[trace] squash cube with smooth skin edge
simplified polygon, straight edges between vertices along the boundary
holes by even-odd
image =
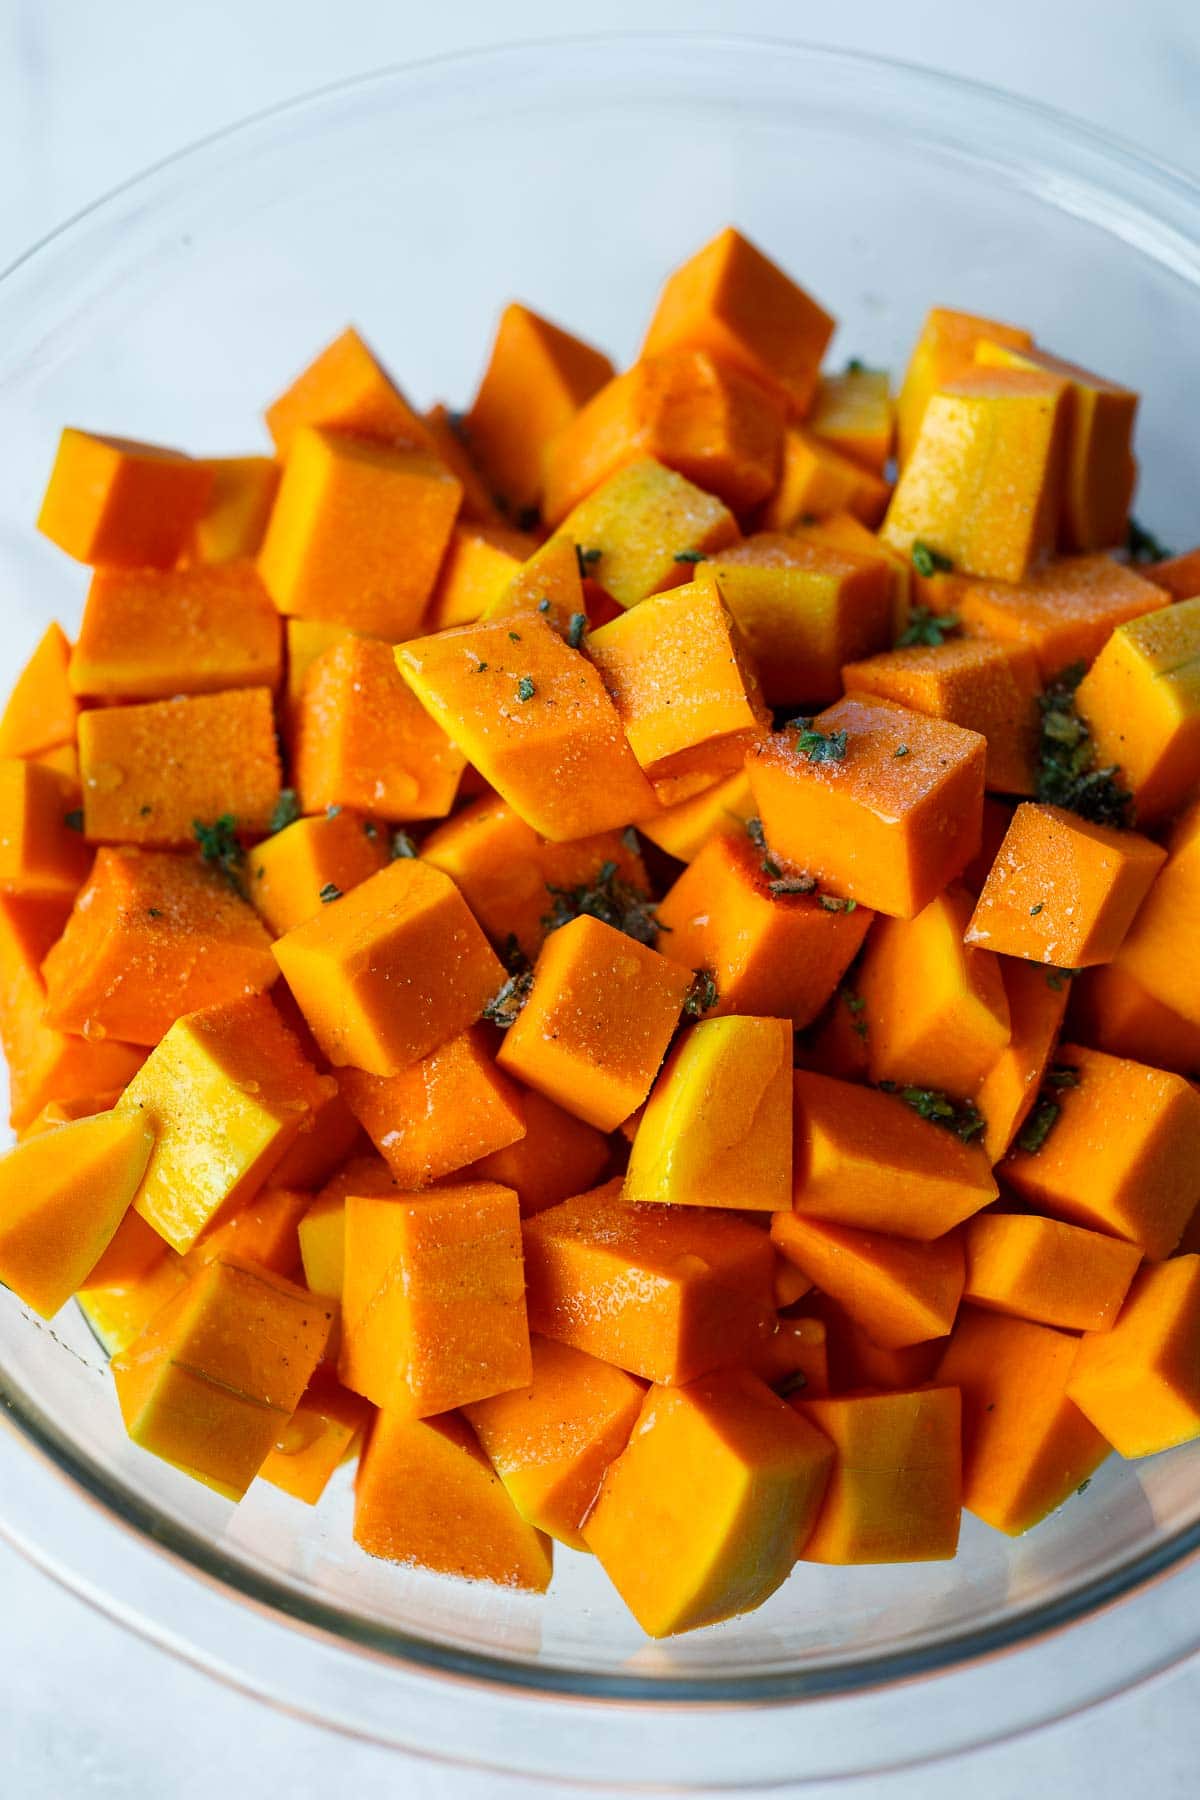
[[[1017,808],[964,933],[968,945],[1063,968],[1076,968],[1111,961],[1167,856],[1163,848],[1139,833],[1094,823],[1062,808],[1026,802]]]
[[[451,879],[415,858],[400,858],[275,942],[274,955],[318,1045],[335,1068],[349,1065],[379,1076],[393,1075],[473,1024],[505,981],[505,972]]]
[[[219,1259],[207,1265],[149,1323],[143,1333],[113,1360],[112,1371],[123,1418],[132,1441],[233,1500],[242,1498],[299,1403],[323,1353],[333,1319],[330,1305],[275,1275]]]
[[[1027,330],[975,315],[936,306],[927,313],[909,361],[897,401],[897,458],[902,467],[911,453],[930,396],[950,380],[970,372],[974,364],[976,346],[982,341],[1022,349],[1033,347],[1033,339]]]
[[[1101,553],[1054,559],[1022,580],[955,580],[954,608],[965,634],[1033,650],[1043,682],[1050,682],[1075,663],[1093,661],[1118,625],[1168,606],[1170,597],[1145,576]]]
[[[155,1136],[154,1151],[133,1201],[138,1211],[178,1252],[187,1252],[224,1206],[250,1199],[335,1085],[329,1077],[318,1075],[266,996],[254,996],[196,1012],[175,1022],[120,1097],[119,1112],[142,1119]]]
[[[962,1488],[960,1395],[955,1387],[944,1386],[908,1392],[812,1398],[801,1392],[791,1402],[795,1410],[832,1442],[837,1454],[814,1529],[798,1549],[801,1561],[842,1565],[948,1560],[956,1554],[961,1518]]]
[[[497,1059],[501,1068],[597,1129],[611,1131],[644,1101],[662,1062],[692,984],[691,972],[592,916],[580,915],[548,937],[535,964],[533,983],[518,1019],[507,1031]]]
[[[1105,1332],[1112,1328],[1142,1257],[1140,1247],[1103,1233],[1033,1215],[986,1213],[968,1221],[963,1233],[968,1268],[964,1298],[978,1306],[1067,1330]]]
[[[295,433],[258,561],[259,572],[279,611],[287,616],[329,621],[395,641],[416,629],[433,588],[461,499],[461,485],[429,451],[344,436],[331,431],[305,427]]]
[[[769,722],[752,660],[713,576],[706,569],[689,583],[644,600],[590,636],[587,650],[614,702],[640,766],[653,781],[700,772],[716,777],[738,771],[749,748],[765,735]]]
[[[71,647],[59,624],[49,624],[12,686],[0,717],[0,757],[36,757],[75,743],[79,708],[67,678]]]
[[[1171,1255],[1200,1199],[1200,1094],[1181,1076],[1075,1045],[1065,1045],[1057,1052],[1056,1067],[1075,1073],[1076,1082],[1059,1080],[1052,1097],[1060,1110],[1045,1140],[1035,1152],[1015,1150],[1004,1165],[1005,1182],[1038,1211],[1137,1243],[1151,1260]]]
[[[297,820],[256,845],[248,860],[248,896],[274,937],[282,936],[320,914],[324,903],[321,895],[332,887],[343,895],[387,866],[390,859],[387,828],[350,811],[340,809]]]
[[[650,1380],[677,1386],[719,1367],[742,1361],[765,1333],[773,1308],[774,1253],[764,1230],[721,1210],[626,1204],[618,1178],[589,1193],[577,1195],[526,1220],[523,1228],[530,1329]]]
[[[625,1179],[624,1197],[627,1201],[774,1211],[790,1206],[792,1157],[792,1027],[790,1021],[773,1018],[728,1017],[702,1020],[681,1037],[656,1082],[638,1124]]]
[[[803,521],[845,511],[873,530],[886,512],[891,490],[887,482],[803,426],[792,425],[784,433],[779,484],[761,512],[760,523],[769,532],[786,532]]]
[[[14,758],[0,759],[0,893],[30,900],[72,899],[88,872],[90,851],[78,831],[66,823],[72,800],[68,787],[61,775],[37,762]]]
[[[424,1418],[529,1383],[530,1359],[518,1202],[515,1193],[495,1184],[470,1182],[382,1197],[351,1192],[346,1199],[340,1380],[378,1406]]]
[[[1200,1256],[1191,1253],[1139,1270],[1112,1328],[1086,1332],[1080,1344],[1067,1381],[1067,1394],[1123,1458],[1132,1458],[1157,1453],[1200,1436]]]
[[[788,1578],[799,1547],[810,1533],[828,1482],[834,1451],[829,1439],[745,1369],[707,1375],[683,1388],[651,1387],[627,1448],[610,1467],[597,1500],[583,1527],[584,1538],[645,1633],[657,1639],[710,1624],[757,1607]]]
[[[355,1455],[369,1428],[372,1416],[371,1405],[318,1370],[289,1420],[281,1428],[275,1443],[258,1472],[259,1478],[310,1505],[316,1505],[337,1468]]]
[[[990,1163],[995,1166],[1006,1152],[1037,1099],[1042,1079],[1059,1035],[1070,994],[1068,975],[1014,958],[1000,958],[1001,974],[1008,1003],[1010,1039],[983,1077],[974,1094],[975,1105],[986,1123],[980,1140]]]
[[[279,457],[288,458],[299,430],[315,427],[395,446],[428,449],[432,448],[427,427],[358,332],[351,326],[325,347],[265,411],[265,419]]]
[[[466,760],[401,678],[391,645],[369,638],[348,638],[319,654],[307,672],[293,719],[295,779],[303,812],[312,814],[343,805],[393,822],[445,817],[453,805]]]
[[[1191,797],[1200,782],[1200,596],[1151,613],[1117,627],[1076,690],[1076,707],[1090,728],[1097,765],[1116,765],[1122,785],[1132,792],[1138,821],[1143,824],[1173,813]]]
[[[892,446],[896,413],[890,396],[890,379],[887,369],[847,366],[842,372],[820,376],[811,409],[806,418],[807,429],[850,460],[858,463],[878,476],[884,474]]]
[[[213,485],[211,470],[181,453],[134,441],[65,428],[62,433],[36,525],[41,532],[78,561],[95,565],[170,568],[185,548]]]
[[[282,630],[279,616],[250,559],[170,570],[101,568],[93,574],[68,671],[74,693],[96,699],[145,701],[246,687],[277,688],[282,674]]]
[[[735,518],[721,500],[650,457],[621,467],[573,509],[560,526],[560,534],[584,551],[600,551],[587,565],[619,606],[628,609],[651,594],[658,594],[689,581],[695,563],[738,541],[740,534]]]
[[[963,1142],[955,1133],[918,1115],[901,1097],[805,1070],[794,1072],[796,1102],[794,1204],[797,1213],[864,1230],[885,1232],[926,1241],[938,1238],[995,1199],[999,1190],[978,1143]]]
[[[795,728],[776,733],[747,757],[747,770],[771,852],[812,875],[835,893],[894,917],[912,918],[961,873],[979,846],[987,741],[977,733],[868,696],[848,695],[812,720],[813,730],[836,742],[846,733],[842,758],[805,755]]]
[[[524,1136],[470,1165],[470,1179],[494,1181],[517,1191],[523,1219],[590,1188],[608,1170],[611,1150],[606,1136],[529,1088],[518,1089],[518,1104],[526,1127]]]
[[[399,645],[395,654],[401,674],[428,711],[478,771],[534,830],[554,841],[570,840],[624,825],[655,810],[654,793],[629,747],[619,716],[595,668],[582,653],[569,647],[542,615],[534,612],[454,629]]]
[[[194,564],[213,566],[257,556],[279,485],[281,467],[273,457],[253,456],[199,459],[212,476],[212,484],[205,505],[194,526],[186,556]]]
[[[864,1232],[787,1210],[774,1217],[770,1233],[775,1246],[882,1348],[899,1349],[949,1334],[963,1293],[964,1258],[961,1234],[953,1230],[928,1243]]]

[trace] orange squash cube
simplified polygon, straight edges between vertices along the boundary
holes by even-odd
[[[141,1334],[153,1316],[186,1285],[190,1275],[184,1260],[169,1248],[152,1228],[131,1208],[127,1210],[103,1254],[74,1296],[90,1330],[110,1358],[120,1353]]]
[[[887,572],[892,599],[893,638],[902,635],[909,621],[911,599],[916,577],[910,556],[901,555],[886,544],[848,511],[841,510],[821,519],[795,527],[793,534],[803,542],[823,544],[884,565]]]
[[[1200,1199],[1200,1094],[1181,1076],[1078,1046],[1062,1046],[1057,1061],[1078,1076],[1076,1085],[1059,1085],[1053,1094],[1060,1113],[1037,1152],[1014,1152],[1005,1165],[1005,1180],[1023,1199],[1043,1213],[1137,1243],[1152,1260],[1171,1254]]]
[[[1076,1040],[1110,1054],[1175,1072],[1193,1079],[1200,1068],[1200,1026],[1152,995],[1118,962],[1084,970],[1072,984],[1071,1033]]]
[[[895,1350],[949,1334],[963,1293],[964,1260],[962,1234],[952,1231],[931,1242],[922,1243],[848,1228],[788,1211],[775,1214],[770,1232],[775,1246],[877,1344]]]
[[[334,623],[289,618],[284,621],[286,671],[283,690],[280,700],[281,728],[290,745],[295,740],[295,722],[308,670],[325,650],[356,635],[345,627]]]
[[[430,449],[428,430],[358,332],[351,326],[330,343],[266,410],[266,421],[280,458],[289,457],[298,434],[303,428],[318,427],[386,444]]]
[[[717,1368],[742,1361],[766,1332],[772,1311],[774,1257],[768,1235],[755,1225],[719,1210],[625,1204],[619,1178],[591,1192],[575,1196],[526,1220],[523,1228],[530,1329],[652,1381],[678,1386]]]
[[[525,1126],[525,1135],[503,1148],[490,1153],[471,1165],[470,1174],[473,1179],[497,1182],[517,1192],[523,1219],[590,1188],[606,1172],[611,1158],[607,1137],[534,1091],[523,1088],[518,1091],[520,1112]]]
[[[717,1622],[761,1605],[788,1577],[799,1546],[810,1534],[829,1476],[833,1453],[829,1440],[744,1369],[709,1375],[681,1389],[653,1387],[647,1395],[627,1448],[608,1469],[597,1503],[584,1523],[583,1536],[643,1630],[656,1639]],[[689,1470],[705,1471],[699,1484],[686,1477]]]
[[[1018,807],[964,933],[967,944],[1064,968],[1075,968],[1111,961],[1166,857],[1163,849],[1141,834],[1093,823],[1059,807],[1026,802]]]
[[[351,1157],[327,1183],[299,1221],[298,1234],[305,1281],[311,1292],[340,1301],[343,1293],[345,1265],[345,1209],[349,1194],[394,1198],[398,1190],[390,1169],[374,1154]]]
[[[1193,806],[1179,821],[1169,841],[1167,859],[1120,945],[1117,960],[1121,969],[1136,980],[1150,995],[1200,1027],[1200,944],[1190,924],[1200,903],[1200,806]]]
[[[826,1326],[822,1319],[776,1313],[771,1334],[752,1349],[749,1367],[772,1387],[780,1386],[814,1396],[829,1392],[828,1342]],[[776,1299],[785,1291],[798,1299],[810,1291],[810,1285],[795,1266],[780,1258],[776,1272]]]
[[[895,410],[890,395],[888,371],[850,365],[839,374],[820,376],[807,423],[808,429],[843,455],[879,476],[884,474],[894,439]]]
[[[587,650],[618,710],[634,753],[647,776],[656,781],[698,772],[718,777],[741,768],[747,750],[765,734],[769,722],[752,661],[724,601],[718,582],[705,570],[696,580],[645,600],[591,635]]]
[[[80,833],[67,822],[71,797],[66,782],[58,773],[37,762],[13,758],[0,759],[0,892],[30,900],[69,900],[76,894],[88,871],[90,852]]]
[[[829,1388],[839,1394],[866,1388],[891,1392],[912,1390],[931,1382],[948,1343],[948,1338],[933,1339],[900,1348],[885,1348],[877,1344],[826,1296],[816,1297],[812,1302],[825,1326]],[[821,1389],[812,1390],[812,1397],[820,1397]],[[811,1391],[806,1388],[800,1392],[806,1395]]]
[[[956,586],[954,607],[967,634],[1033,650],[1043,681],[1050,681],[1075,662],[1092,662],[1117,626],[1169,605],[1169,597],[1151,581],[1105,554],[1059,558],[1021,580],[961,581]]]
[[[259,573],[282,614],[336,623],[395,641],[415,631],[432,591],[461,499],[461,485],[428,450],[405,448],[307,427],[295,433],[258,561]]]
[[[1044,1074],[1060,1032],[1069,996],[1069,977],[1064,973],[1015,958],[1001,957],[999,963],[1009,1012],[1010,1038],[976,1088],[975,1103],[986,1124],[981,1140],[990,1163],[995,1165],[1008,1149],[1037,1099]]]
[[[786,875],[775,876],[764,864],[772,860],[743,832],[730,831],[710,838],[665,896],[657,911],[664,955],[686,967],[710,971],[718,989],[712,1015],[736,1013],[789,1019],[798,1030],[812,1022],[832,995],[866,935],[874,915],[864,907],[827,909],[814,894],[785,890]]]
[[[1068,386],[1060,378],[1027,371],[998,369],[973,372],[946,384],[928,398],[918,434],[891,498],[880,535],[895,549],[908,555],[918,540],[949,559],[956,570],[1008,582],[1023,581],[1053,550],[1062,495]]]
[[[66,427],[62,433],[37,522],[40,531],[78,561],[95,565],[170,568],[185,548],[213,485],[211,470],[177,451]]]
[[[891,488],[880,476],[805,427],[789,426],[785,432],[778,485],[764,507],[760,523],[769,532],[786,532],[801,523],[844,510],[871,529],[877,526],[887,510]]]
[[[271,1185],[258,1191],[251,1199],[224,1215],[204,1233],[182,1260],[190,1271],[219,1258],[253,1266],[289,1278],[300,1278],[302,1266],[297,1225],[311,1204],[312,1195],[283,1185],[274,1179]]]
[[[203,510],[195,523],[187,555],[194,563],[212,565],[255,557],[262,542],[280,481],[280,465],[270,456],[244,456],[201,460],[213,479]]]
[[[314,817],[301,818],[258,844],[249,859],[249,897],[274,937],[285,935],[319,914],[331,888],[342,895],[388,865],[389,857],[386,829],[354,813],[337,808]]]
[[[995,1199],[999,1190],[978,1144],[961,1140],[955,1133],[919,1116],[902,1098],[804,1070],[795,1071],[795,1166],[793,1203],[797,1214],[867,1231],[881,1231],[926,1242],[938,1238]]]
[[[711,784],[692,797],[678,801],[637,824],[640,833],[679,862],[691,863],[712,837],[721,834],[740,836],[753,813],[754,803],[748,780],[743,769],[721,781]]]
[[[1106,1458],[1110,1446],[1069,1397],[1067,1389],[1079,1341],[1077,1337],[1021,1319],[964,1307],[935,1378],[940,1386],[959,1388],[962,1397],[963,1505],[982,1520],[1008,1535],[1021,1535],[1066,1501]]]
[[[450,630],[400,645],[395,652],[399,671],[423,705],[478,771],[534,830],[554,841],[570,840],[623,825],[654,810],[654,796],[626,740],[619,716],[594,666],[579,652],[569,647],[541,614],[534,612]]]
[[[1123,785],[1133,793],[1138,820],[1143,824],[1174,812],[1193,795],[1200,780],[1200,596],[1150,613],[1116,627],[1076,691],[1077,708],[1090,727],[1098,764],[1119,766]]]
[[[1124,1458],[1154,1454],[1200,1436],[1200,1255],[1186,1255],[1147,1267],[1138,1272],[1114,1326],[1088,1332],[1079,1346],[1067,1383],[1068,1397]]]
[[[962,1501],[961,1405],[958,1391],[949,1385],[907,1392],[810,1399],[802,1394],[792,1401],[795,1410],[833,1443],[836,1457],[816,1523],[799,1551],[801,1561],[843,1565],[951,1560],[957,1551]]]
[[[662,1062],[691,985],[690,973],[654,950],[593,917],[581,915],[547,937],[535,966],[533,983],[521,1013],[506,1034],[497,1058],[500,1067],[600,1131],[614,1130],[645,1099]]]
[[[337,1067],[349,1065],[376,1075],[393,1075],[473,1024],[504,982],[504,971],[451,879],[416,859],[401,857],[277,941],[273,953],[324,1056]]]
[[[1176,600],[1186,600],[1200,595],[1200,546],[1174,557],[1167,558],[1156,563],[1143,566],[1143,572],[1147,578],[1164,589]]]
[[[472,623],[485,616],[512,583],[522,565],[537,551],[536,541],[508,527],[458,523],[454,526],[423,624],[427,631],[437,631],[457,624]]]
[[[690,579],[694,563],[737,541],[740,535],[733,513],[717,498],[653,458],[642,458],[619,469],[567,514],[559,533],[588,556],[588,572],[599,579],[618,606],[626,609],[651,594],[659,594]]]
[[[74,744],[79,706],[67,680],[71,646],[58,624],[48,626],[14,684],[0,716],[0,757],[39,757],[62,746]]]
[[[465,424],[461,417],[439,401],[421,416],[433,450],[462,485],[463,493],[460,516],[463,520],[490,527],[505,528],[507,523],[505,514],[490,491],[483,473],[466,443]]]
[[[259,1478],[312,1506],[317,1504],[338,1466],[354,1457],[364,1440],[372,1419],[371,1405],[319,1370],[258,1471]]]
[[[964,1298],[978,1306],[1072,1331],[1108,1331],[1113,1325],[1141,1260],[1141,1248],[1116,1238],[1050,1219],[1020,1214],[986,1213],[968,1221],[964,1229],[966,1276]]]
[[[357,1120],[339,1093],[334,1092],[316,1106],[306,1126],[285,1153],[273,1172],[273,1179],[278,1185],[302,1190],[308,1194],[328,1180],[354,1148],[362,1148],[362,1133]]]
[[[387,1409],[425,1418],[529,1383],[531,1370],[518,1206],[515,1194],[493,1183],[470,1183],[384,1197],[350,1193],[346,1199],[340,1378],[347,1387]]]
[[[776,855],[802,868],[840,895],[895,917],[912,918],[963,871],[979,844],[987,741],[977,733],[878,699],[850,694],[815,718],[812,728],[836,742],[845,733],[842,759],[813,760],[799,749],[799,735],[776,733],[748,758],[747,769],[768,842]]]
[[[517,569],[511,580],[489,603],[481,617],[489,621],[502,618],[510,621],[510,628],[516,628],[515,614],[539,613],[560,636],[577,637],[580,629],[579,620],[588,621],[588,603],[582,572],[582,551],[564,532],[546,539]],[[519,635],[509,642],[521,642]]]
[[[251,561],[239,561],[171,570],[99,568],[92,579],[68,673],[73,692],[94,699],[151,700],[246,687],[277,688],[283,669],[280,619]]]
[[[193,846],[196,821],[210,824],[228,814],[242,833],[265,832],[280,795],[281,773],[270,690],[260,687],[92,710],[80,715],[79,742],[85,837],[94,842],[131,843],[164,848]]]
[[[153,1046],[183,1014],[265,991],[278,976],[268,935],[255,915],[218,874],[194,859],[122,847],[100,849],[62,934],[43,962],[47,1023],[59,1030]]]
[[[704,350],[775,392],[799,417],[806,413],[816,390],[821,359],[834,329],[834,319],[779,267],[733,227],[727,227],[673,272],[661,292],[641,354],[646,357],[683,346]]]
[[[897,453],[901,466],[906,462],[915,444],[930,396],[948,382],[973,370],[975,348],[981,341],[1023,349],[1032,347],[1033,340],[1028,331],[989,319],[936,306],[927,314],[906,371],[897,404]]]

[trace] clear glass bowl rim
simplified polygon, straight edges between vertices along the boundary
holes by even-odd
[[[274,130],[304,119],[315,125],[359,94],[391,88],[396,94],[434,74],[480,79],[536,57],[546,79],[560,78],[571,57],[656,49],[685,64],[690,54],[712,52],[821,70],[836,81],[858,80],[904,110],[912,126],[939,108],[949,124],[927,134],[961,146],[968,114],[976,151],[1035,193],[1048,181],[1063,205],[1063,180],[1073,185],[1072,209],[1200,287],[1200,186],[1187,173],[1063,112],[992,86],[897,59],[764,36],[659,31],[587,34],[519,41],[394,64],[321,87],[249,115],[159,160],[67,219],[0,271],[0,321],[9,303],[23,309],[22,289],[53,283],[57,254],[153,211],[182,177],[191,187],[203,183],[206,167],[237,146],[265,145]],[[903,1653],[847,1659],[812,1669],[762,1675],[665,1677],[587,1674],[450,1647],[346,1613],[247,1567],[116,1480],[68,1438],[7,1370],[0,1366],[0,1418],[82,1495],[151,1550],[255,1609],[405,1669],[523,1692],[595,1701],[761,1705],[856,1693],[967,1665],[1061,1630],[1134,1593],[1200,1553],[1200,1520],[1167,1536],[1090,1582],[988,1625],[962,1630]],[[56,1558],[42,1564],[69,1588],[102,1605],[94,1585]],[[0,378],[24,353],[18,336],[0,356]],[[113,1613],[125,1624],[137,1623],[114,1604]]]

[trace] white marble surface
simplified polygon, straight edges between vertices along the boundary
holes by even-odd
[[[174,0],[0,0],[0,266],[90,199],[160,156],[262,105],[380,64],[506,39],[563,35],[571,29],[727,29],[868,48],[998,83],[1060,106],[1200,173],[1200,14],[1189,0],[1008,0],[1001,13],[959,0],[845,0],[836,10],[783,0],[615,0],[588,14],[545,0],[509,0],[503,9],[472,0],[419,8],[404,0]],[[465,1774],[353,1744],[263,1709],[135,1640],[69,1596],[0,1545],[0,1793],[15,1800],[193,1800],[267,1793],[464,1800],[529,1792],[528,1783]],[[968,1787],[976,1800],[1085,1793],[1093,1800],[1126,1800],[1131,1788],[1164,1800],[1196,1795],[1200,1740],[1200,1664],[1195,1663],[1083,1718],[934,1769],[804,1792],[825,1800],[957,1800]],[[1113,1629],[1138,1630],[1137,1608],[1114,1617]],[[5,1439],[0,1454],[8,1470],[22,1452]],[[929,1688],[913,1690],[913,1705],[937,1704]]]

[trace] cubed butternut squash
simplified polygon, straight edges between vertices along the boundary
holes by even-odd
[[[248,897],[274,937],[282,936],[320,914],[322,907],[386,867],[390,857],[386,828],[367,818],[336,806],[313,817],[299,818],[256,845],[248,861]]]
[[[1076,691],[1076,705],[1089,726],[1098,764],[1117,766],[1123,785],[1132,792],[1139,822],[1146,824],[1177,811],[1194,794],[1200,779],[1200,596],[1141,616],[1116,627]]]
[[[279,485],[280,465],[272,456],[247,456],[201,459],[213,478],[204,507],[196,521],[186,555],[196,564],[217,565],[257,556]]]
[[[989,1212],[969,1220],[964,1228],[967,1279],[963,1297],[977,1306],[1071,1331],[1108,1331],[1113,1326],[1142,1257],[1140,1247],[1101,1233],[1035,1215]]]
[[[1033,340],[1026,330],[990,319],[941,307],[932,307],[926,317],[909,361],[897,403],[897,455],[902,466],[907,460],[916,441],[930,396],[947,382],[972,371],[975,348],[981,341],[1023,349],[1032,347]]]
[[[572,509],[560,527],[561,536],[577,546],[591,575],[596,577],[621,608],[689,581],[695,563],[736,542],[740,535],[735,518],[719,498],[652,458],[642,458],[619,469]]]
[[[309,1505],[316,1505],[337,1468],[357,1453],[369,1428],[372,1416],[371,1405],[319,1370],[286,1424],[282,1426],[274,1445],[258,1471],[260,1478]]]
[[[505,1147],[491,1152],[471,1165],[471,1178],[498,1182],[517,1191],[522,1217],[529,1217],[593,1186],[609,1168],[610,1149],[607,1137],[532,1089],[523,1087],[517,1090],[519,1107],[526,1133]]]
[[[185,548],[212,488],[212,472],[204,465],[176,451],[134,441],[67,428],[63,430],[37,522],[39,531],[78,561],[94,565],[170,568]]]
[[[820,376],[807,424],[809,429],[849,459],[882,477],[892,448],[895,420],[888,371],[851,364],[839,373]]]
[[[387,444],[418,448],[429,448],[428,430],[357,330],[350,326],[331,342],[266,409],[266,422],[279,456],[286,459],[292,452],[297,434],[304,428],[317,427]]]
[[[882,477],[805,427],[791,424],[784,433],[779,479],[774,491],[762,510],[761,523],[767,531],[785,532],[802,523],[844,511],[874,530],[887,510],[891,489]]]
[[[957,1388],[942,1386],[908,1392],[809,1399],[803,1392],[791,1402],[796,1410],[832,1442],[836,1456],[816,1523],[798,1552],[802,1561],[843,1565],[949,1560],[957,1553],[962,1501],[961,1405]]]
[[[69,788],[61,775],[40,763],[16,758],[0,758],[0,893],[30,901],[72,900],[89,870],[90,853],[71,814]]]
[[[1117,626],[1169,605],[1169,596],[1142,575],[1102,553],[1059,558],[1023,577],[1006,576],[1002,580],[958,581],[953,605],[967,635],[1023,646],[1034,651],[1043,681],[1050,681],[1075,662],[1092,662]]]
[[[0,718],[0,757],[37,757],[75,742],[79,706],[67,678],[72,647],[58,624],[50,624],[38,642],[11,689]]]
[[[996,1164],[1010,1146],[1038,1097],[1041,1082],[1059,1035],[1070,994],[1068,974],[1011,957],[998,958],[1009,1011],[1010,1037],[975,1090],[975,1104],[985,1123],[981,1141],[990,1162]]]
[[[70,685],[77,695],[103,700],[146,701],[239,688],[277,688],[282,675],[282,630],[279,616],[250,559],[170,570],[99,568],[92,578],[69,668]]]
[[[882,1348],[899,1349],[949,1334],[964,1290],[964,1253],[961,1232],[951,1231],[928,1243],[848,1228],[789,1210],[775,1214],[771,1229],[772,1242],[820,1291],[839,1305],[854,1323]]]
[[[1157,1000],[1176,1011],[1193,1024],[1200,1027],[1200,944],[1191,925],[1200,904],[1200,805],[1193,805],[1179,820],[1169,840],[1167,858],[1116,952],[1118,966]]]
[[[1124,1458],[1153,1454],[1200,1436],[1200,1256],[1193,1254],[1146,1266],[1136,1275],[1116,1322],[1110,1328],[1089,1331],[1083,1338],[1070,1371],[1067,1388],[1069,1398]]]

